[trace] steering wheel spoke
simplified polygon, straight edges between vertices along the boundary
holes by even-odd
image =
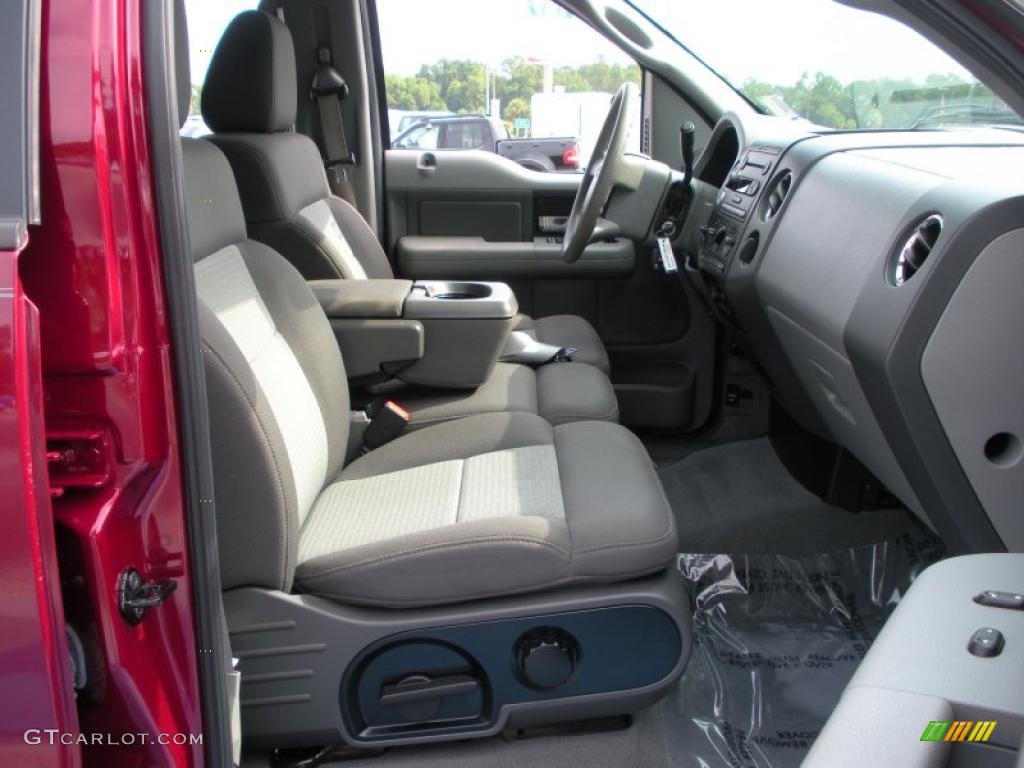
[[[624,82],[613,97],[608,114],[594,147],[578,191],[566,226],[562,254],[564,260],[571,263],[577,261],[588,244],[594,240],[615,238],[620,230],[615,223],[602,217],[614,187],[632,177],[625,154],[625,146],[632,120],[633,105],[637,99],[636,85]]]

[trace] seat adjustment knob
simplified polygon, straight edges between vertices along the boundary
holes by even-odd
[[[542,627],[526,633],[517,642],[517,653],[518,669],[523,680],[530,687],[541,690],[550,690],[560,687],[569,681],[575,672],[579,654],[577,641],[567,632],[557,627]]]

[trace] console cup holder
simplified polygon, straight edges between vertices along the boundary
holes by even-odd
[[[471,282],[442,282],[433,285],[429,291],[430,298],[444,300],[463,300],[484,299],[490,297],[493,293],[491,286],[485,283]]]
[[[406,319],[474,319],[512,319],[518,311],[518,304],[512,291],[506,284],[468,281],[424,280],[415,282],[405,301],[402,317]],[[431,342],[436,346],[437,340]]]

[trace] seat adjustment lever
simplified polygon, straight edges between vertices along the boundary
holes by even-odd
[[[426,700],[441,699],[450,696],[467,694],[476,692],[480,687],[479,681],[469,675],[453,675],[435,678],[416,675],[394,684],[381,686],[380,704],[384,706],[398,706]]]

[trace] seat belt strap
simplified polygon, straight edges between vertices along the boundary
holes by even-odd
[[[325,165],[329,167],[354,163],[354,159],[350,154],[340,113],[340,101],[337,95],[333,93],[316,97],[318,105],[321,124],[324,134],[325,152],[326,156]]]
[[[333,67],[330,46],[320,44],[316,50],[317,66],[309,96],[317,102],[323,147],[325,166],[332,191],[355,207],[355,195],[349,169],[356,164],[356,158],[349,146],[341,111],[341,102],[348,96],[349,88],[341,74]]]

